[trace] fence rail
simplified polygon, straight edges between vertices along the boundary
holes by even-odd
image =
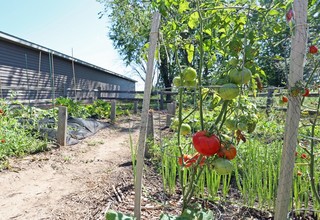
[[[144,91],[140,91],[108,90],[101,90],[101,88],[86,89],[74,88],[70,88],[64,87],[54,90],[50,87],[21,86],[16,87],[8,86],[1,86],[0,90],[0,97],[3,98],[3,92],[6,91],[25,92],[29,93],[31,92],[35,92],[34,98],[27,98],[20,97],[14,98],[14,100],[18,100],[20,103],[25,104],[38,105],[36,106],[49,105],[53,102],[52,98],[42,98],[37,96],[37,92],[41,92],[54,93],[54,97],[66,97],[73,98],[80,101],[84,103],[90,103],[97,99],[108,100],[133,101],[138,102],[142,102],[143,98],[137,97],[135,95],[140,95],[144,93]],[[164,104],[173,102],[175,99],[173,97],[179,93],[175,91],[167,91],[172,88],[166,88],[166,89],[154,91],[152,93],[153,98],[151,98],[151,102],[158,102],[160,106],[158,107],[161,109],[165,109]],[[284,95],[286,90],[282,88],[277,88],[275,87],[266,89],[262,92],[257,93],[255,97],[267,97],[266,104],[265,106],[259,106],[260,108],[269,109],[273,103],[273,97],[278,97]],[[319,93],[313,93],[310,93],[308,97],[319,97]],[[286,110],[286,108],[274,106],[275,110]],[[120,94],[130,94],[126,97],[120,97]],[[167,95],[171,96],[171,99],[165,99],[166,94]],[[254,97],[251,93],[248,97]]]

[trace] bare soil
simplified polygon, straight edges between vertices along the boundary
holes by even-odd
[[[49,151],[21,158],[9,159],[10,169],[0,172],[0,184],[1,188],[0,199],[0,220],[15,219],[88,219],[102,219],[107,206],[111,206],[114,194],[112,189],[121,185],[127,185],[132,187],[132,172],[130,146],[130,136],[135,144],[139,133],[139,116],[132,116],[129,118],[124,118],[120,119],[113,124],[75,145],[54,148]]]

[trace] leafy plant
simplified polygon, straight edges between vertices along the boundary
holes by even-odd
[[[68,110],[68,114],[73,117],[80,118],[86,118],[90,115],[89,114],[86,108],[81,102],[82,101],[74,101],[73,99],[64,97],[59,97],[55,99],[55,104],[58,105],[66,106]]]
[[[202,206],[198,204],[194,204],[194,206],[185,209],[180,216],[174,216],[166,214],[162,214],[160,217],[160,220],[201,220],[214,220],[215,218],[213,212],[210,210],[205,210],[200,207]]]
[[[137,219],[133,217],[122,213],[121,212],[117,212],[113,210],[109,210],[106,214],[106,220],[133,220]]]

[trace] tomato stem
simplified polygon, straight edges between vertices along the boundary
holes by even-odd
[[[209,132],[212,132],[213,128],[220,122],[223,117],[225,118],[226,117],[227,109],[229,101],[230,100],[224,100],[224,101],[219,114],[217,118],[216,119],[215,123],[213,124],[212,125],[209,130]],[[220,130],[222,126],[224,121],[226,120],[224,119],[221,124],[220,126]]]
[[[203,20],[200,8],[200,4],[198,0],[197,2],[197,9],[199,16],[199,48],[200,52],[199,63],[198,80],[199,86],[199,97],[200,103],[199,110],[200,116],[201,130],[204,130],[203,110],[203,106],[202,89],[202,72],[204,55],[203,42]]]
[[[183,151],[181,145],[181,134],[180,129],[181,131],[181,125],[183,121],[182,119],[183,101],[183,87],[179,87],[179,98],[178,107],[179,105],[178,112],[178,122],[179,120],[178,129],[178,137],[177,139],[180,156],[181,157],[183,158]],[[183,195],[185,191],[185,187],[183,183],[183,172],[185,172],[184,168],[186,164],[182,158],[182,168],[180,168],[180,180],[182,195]],[[181,80],[182,78],[182,72],[180,64],[178,58],[178,53],[176,49],[175,51],[176,63],[179,69],[180,75]]]
[[[315,66],[312,72],[309,77],[308,81],[306,82],[305,87],[309,87],[308,86],[313,78],[314,73],[315,73],[318,68],[320,64],[320,61],[318,61]],[[301,102],[301,106],[303,104],[305,97],[303,95]]]
[[[315,162],[314,147],[315,143],[314,138],[315,134],[315,130],[318,116],[319,116],[320,102],[320,95],[318,99],[317,113],[312,124],[311,137],[310,156],[310,162],[309,166],[310,172],[310,182],[312,190],[318,203],[320,203],[320,196],[317,189],[315,182],[314,171]]]

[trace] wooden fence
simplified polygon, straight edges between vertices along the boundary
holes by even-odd
[[[115,100],[130,102],[134,102],[136,106],[138,102],[142,102],[143,98],[142,98],[144,91],[131,91],[109,90],[103,90],[99,87],[90,90],[88,89],[76,89],[64,87],[59,89],[52,90],[52,88],[48,87],[40,87],[24,86],[18,87],[2,86],[0,92],[0,98],[3,98],[2,91],[13,91],[18,94],[20,92],[34,93],[34,96],[27,96],[34,98],[29,100],[21,99],[17,94],[12,100],[17,100],[22,104],[38,106],[51,106],[54,101],[54,98],[61,97],[65,97],[74,99],[83,103],[91,103],[95,100],[99,99],[108,101]],[[277,110],[286,110],[286,108],[279,106],[273,106],[273,98],[278,97],[284,95],[286,90],[283,88],[271,87],[263,90],[263,92],[257,93],[256,97],[266,97],[266,103],[257,107],[268,110],[269,111],[271,107]],[[166,91],[171,88],[167,88],[162,90],[153,91],[151,101],[157,105],[160,110],[164,110],[166,108],[165,104],[174,102],[175,98],[174,98],[178,93],[174,91]],[[41,91],[46,91],[53,94],[51,99],[46,98],[42,98],[37,95]],[[319,97],[319,93],[310,93],[307,98],[312,97]],[[120,94],[128,94],[124,96],[120,97]],[[171,99],[165,98],[168,94]],[[249,95],[249,97],[253,97],[253,95]],[[192,91],[187,92],[192,94]]]

